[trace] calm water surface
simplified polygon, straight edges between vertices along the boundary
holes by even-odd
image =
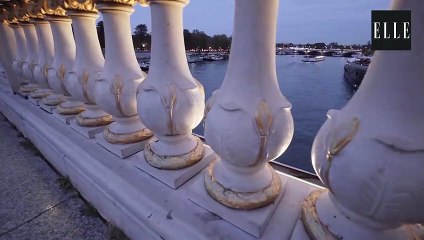
[[[313,173],[310,157],[313,140],[319,129],[326,119],[326,114],[329,109],[339,109],[343,107],[352,96],[353,92],[343,79],[343,67],[346,62],[346,58],[331,57],[327,57],[325,61],[314,63],[305,63],[301,62],[301,56],[291,56],[277,55],[276,62],[278,80],[281,91],[293,105],[292,111],[295,129],[293,139],[288,149],[276,161],[309,171]],[[206,62],[189,64],[193,76],[199,80],[204,86],[207,100],[210,97],[213,91],[219,88],[225,76],[228,61],[218,61],[216,62]],[[203,136],[203,127],[199,125],[194,132]]]

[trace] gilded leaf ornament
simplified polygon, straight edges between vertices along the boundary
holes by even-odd
[[[176,89],[175,85],[171,84],[168,87],[168,94],[166,94],[162,95],[162,103],[164,106],[168,114],[168,125],[169,135],[172,136],[174,135],[175,130],[173,116],[174,109],[176,102]]]
[[[256,162],[253,164],[255,165],[264,160],[267,158],[268,154],[266,150],[267,139],[270,134],[271,134],[273,125],[273,116],[271,110],[265,100],[261,100],[258,104],[256,109],[256,113],[254,119],[256,127],[257,132],[260,138],[259,151],[258,153]]]
[[[61,87],[62,91],[63,91],[64,95],[68,95],[68,96],[70,95],[68,91],[67,92],[65,84],[64,80],[65,82],[65,77],[66,69],[64,64],[61,64],[57,72]]]
[[[354,117],[351,121],[345,122],[336,128],[332,130],[329,140],[327,152],[327,162],[326,166],[324,170],[324,176],[323,181],[327,186],[332,193],[332,189],[329,180],[329,174],[332,162],[334,157],[340,153],[353,139],[356,134],[359,127],[360,122],[358,118]]]
[[[80,77],[79,75],[79,82],[82,88],[83,96],[85,102],[89,103],[93,103],[90,98],[88,94],[87,87],[89,76],[89,75],[86,69],[85,70],[84,68],[83,73]]]
[[[118,112],[123,116],[125,116],[122,109],[121,104],[120,98],[122,89],[123,87],[122,76],[118,74],[117,74],[114,79],[111,85],[110,86],[110,92],[114,95],[115,101],[115,105]]]

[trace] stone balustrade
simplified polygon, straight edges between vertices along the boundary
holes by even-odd
[[[34,1],[12,1],[0,6],[1,63],[5,70],[12,92],[40,100],[38,107],[2,89],[0,93],[0,111],[27,136],[62,174],[68,175],[77,188],[100,212],[105,218],[122,228],[127,235],[136,239],[369,239],[424,239],[424,216],[420,204],[424,202],[424,176],[421,171],[424,166],[424,73],[421,62],[424,57],[424,6],[420,0],[393,0],[392,9],[412,10],[412,51],[377,51],[359,90],[342,110],[329,110],[328,118],[316,136],[312,150],[312,163],[325,188],[314,185],[275,170],[268,162],[283,154],[291,142],[294,128],[290,102],[280,92],[277,81],[275,61],[276,24],[279,0],[235,0],[234,30],[227,72],[221,87],[206,102],[203,87],[190,73],[184,48],[183,29],[183,10],[189,0],[149,0],[137,2],[130,0],[38,0]],[[152,21],[152,48],[149,74],[144,73],[138,65],[131,38],[130,16],[137,3],[150,8]],[[95,27],[100,12],[104,21],[106,50],[103,58]],[[191,132],[203,119],[205,123],[205,143]],[[64,123],[52,122],[55,117]]]

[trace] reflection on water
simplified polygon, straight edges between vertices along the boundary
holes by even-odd
[[[277,74],[280,87],[283,93],[293,105],[292,111],[295,129],[293,139],[288,149],[277,161],[309,171],[313,171],[310,158],[311,149],[314,138],[320,127],[326,119],[326,114],[329,109],[339,109],[343,107],[352,96],[352,89],[348,86],[343,79],[343,67],[346,62],[345,58],[336,58],[327,57],[325,61],[314,63],[304,63],[300,61],[300,56],[291,56],[277,55],[276,60]],[[206,62],[189,64],[193,76],[201,82],[205,88],[206,100],[210,97],[213,91],[220,87],[226,72],[228,61],[219,61],[215,62]],[[201,123],[193,132],[203,135],[203,127]]]

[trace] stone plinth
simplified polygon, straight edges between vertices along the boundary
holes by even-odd
[[[39,103],[40,99],[36,99],[34,98],[29,96],[28,99],[29,102],[37,106],[39,106]]]
[[[112,144],[105,140],[103,132],[100,133],[95,135],[96,142],[101,146],[110,152],[121,158],[126,158],[138,152],[143,150],[146,143],[149,139],[142,141],[134,143],[128,144]]]
[[[53,106],[47,105],[45,104],[40,101],[39,104],[40,108],[45,111],[51,114],[53,113],[53,111],[56,107],[57,106]]]
[[[76,118],[74,118],[70,120],[70,125],[72,129],[73,129],[85,137],[90,139],[95,138],[95,135],[100,133],[104,130],[105,126],[92,127],[88,127],[82,126],[78,124]]]
[[[196,177],[195,181],[191,184],[190,189],[189,199],[200,206],[227,221],[246,232],[258,238],[261,236],[280,201],[285,191],[281,191],[274,202],[264,207],[252,210],[239,210],[226,207],[215,200],[206,192],[204,181],[204,177],[202,174]],[[283,188],[281,189],[285,190],[284,187],[287,181],[286,177],[280,176]]]
[[[135,167],[145,172],[156,179],[170,187],[176,189],[179,187],[207,166],[210,162],[217,158],[216,154],[212,151],[210,147],[204,144],[204,156],[200,161],[193,165],[189,167],[176,170],[165,170],[156,168],[150,165],[146,160],[144,156],[144,151],[136,154],[128,159],[131,164]]]
[[[68,115],[60,114],[55,110],[53,111],[52,112],[53,116],[61,122],[67,125],[69,125],[71,120],[74,119],[75,119],[76,115]]]

